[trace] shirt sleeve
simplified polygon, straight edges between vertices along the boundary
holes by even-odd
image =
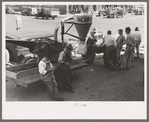
[[[40,61],[38,66],[39,68],[39,72],[40,74],[45,75],[47,72],[48,71],[44,69],[46,69],[46,63],[44,61]]]
[[[63,61],[64,55],[64,53],[62,51],[59,56],[58,61],[59,62]]]

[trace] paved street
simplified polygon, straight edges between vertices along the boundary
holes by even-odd
[[[64,91],[60,91],[60,95],[67,101],[144,101],[144,55],[140,55],[141,57],[140,59],[136,59],[132,64],[131,70],[122,71],[116,70],[117,71],[112,71],[106,68],[105,68],[102,57],[101,55],[96,57],[94,63],[78,71],[74,71],[73,74],[74,75],[73,86],[75,93],[71,93]],[[145,40],[144,39],[144,15],[127,14],[123,18],[119,18],[113,19],[115,18],[98,17],[94,17],[92,27],[96,27],[106,35],[107,31],[110,30],[112,31],[113,35],[116,35],[118,29],[124,29],[129,26],[132,30],[134,32],[135,27],[139,27],[140,31],[142,35],[142,41],[141,45],[144,45]],[[14,18],[14,14],[6,14],[6,32],[11,33],[20,33],[24,32],[39,31],[46,31],[53,35],[56,26],[65,16],[60,16],[53,20],[51,19],[47,20],[37,19],[33,16],[22,16],[22,30],[16,30],[16,26]],[[15,87],[14,82],[6,82],[6,100],[9,101],[53,101],[49,97],[43,86],[42,82],[34,83],[28,88],[19,87]],[[74,27],[70,32],[77,35]]]

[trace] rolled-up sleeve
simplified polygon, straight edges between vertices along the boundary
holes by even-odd
[[[44,61],[40,61],[38,66],[39,68],[39,73],[43,75],[45,75],[47,72],[46,67],[46,63]]]
[[[64,53],[62,51],[59,55],[58,62],[62,62],[64,59]]]

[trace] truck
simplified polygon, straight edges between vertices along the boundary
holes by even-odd
[[[54,20],[57,15],[52,14],[52,13],[50,9],[41,9],[41,11],[40,9],[36,15],[35,13],[35,18],[38,19],[40,17],[42,17],[42,19],[47,19],[52,18]]]

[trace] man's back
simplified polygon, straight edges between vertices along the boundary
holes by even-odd
[[[140,41],[141,41],[141,35],[137,30],[136,32],[132,34],[135,40]]]
[[[109,35],[105,35],[107,36],[104,36],[104,40],[107,47],[108,46],[114,45],[114,38]]]

